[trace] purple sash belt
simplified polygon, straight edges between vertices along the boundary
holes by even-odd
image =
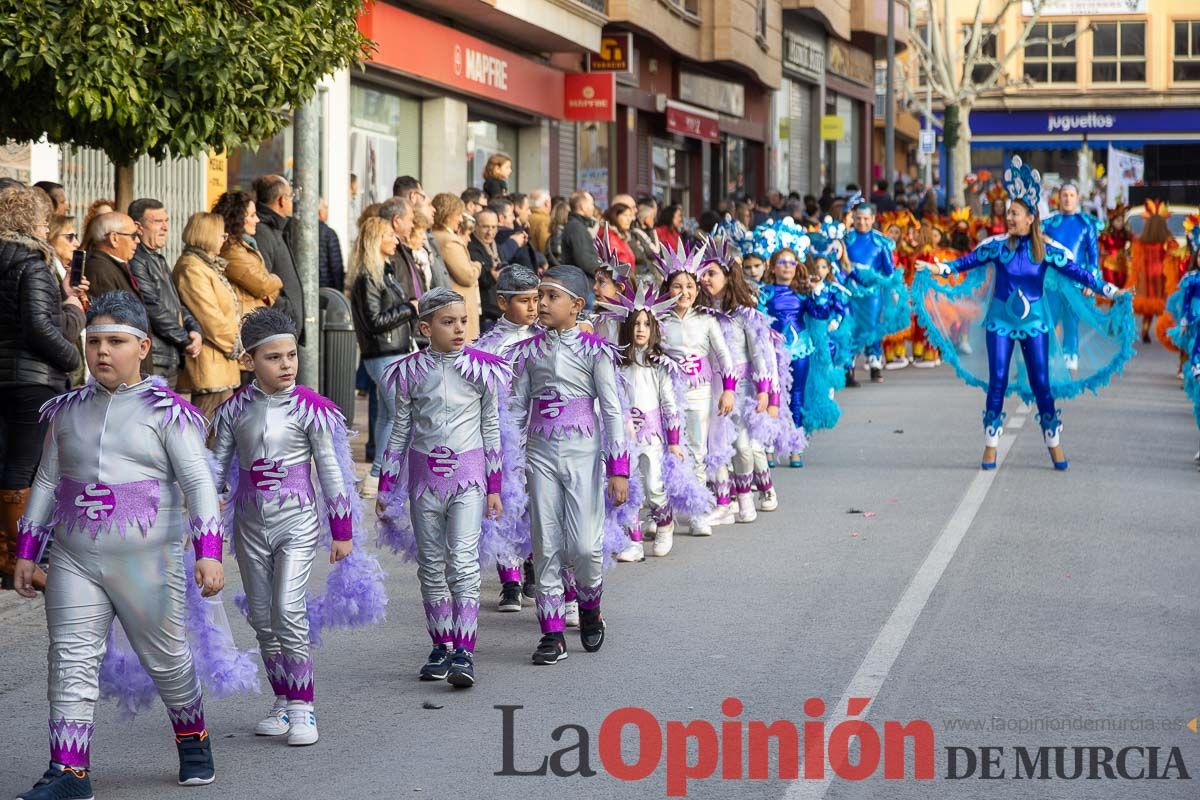
[[[687,378],[688,388],[697,388],[702,385],[711,383],[713,376],[711,366],[707,357],[694,354],[689,354],[681,360],[680,365]]]
[[[310,473],[310,466],[307,462],[285,467],[274,459],[261,458],[254,461],[249,469],[239,468],[239,480],[237,490],[239,504],[252,498],[261,503],[270,500],[284,501],[293,498],[297,498],[302,508],[313,501],[314,493]]]
[[[659,409],[652,409],[648,411],[635,407],[631,407],[630,412],[634,430],[634,438],[640,444],[649,444],[656,435],[662,440],[663,436],[661,416]]]
[[[128,526],[135,526],[145,535],[156,519],[160,500],[159,480],[147,480],[116,484],[83,483],[63,475],[55,491],[55,524],[64,524],[68,535],[77,528],[86,530],[94,540],[102,530],[114,527],[124,536]]]
[[[415,498],[428,488],[444,500],[472,486],[485,490],[485,455],[483,447],[457,453],[445,446],[439,446],[431,453],[426,454],[415,449],[409,448],[409,494]]]
[[[547,389],[534,396],[529,425],[529,431],[545,438],[551,438],[556,434],[574,432],[582,436],[591,436],[595,428],[594,400],[590,397],[564,398],[555,389]]]

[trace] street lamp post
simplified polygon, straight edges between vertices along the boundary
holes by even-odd
[[[890,188],[894,179],[895,165],[894,161],[895,139],[895,111],[894,66],[896,54],[895,29],[895,0],[887,0],[886,80],[885,97],[885,162],[884,178]]]

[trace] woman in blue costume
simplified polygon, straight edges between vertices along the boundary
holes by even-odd
[[[1179,323],[1176,327],[1171,329],[1168,334],[1179,347],[1185,361],[1182,366],[1185,390],[1192,401],[1196,421],[1200,426],[1200,334],[1200,255],[1200,226],[1194,226],[1188,232],[1189,256],[1188,269],[1180,281],[1177,289],[1167,301],[1167,308]],[[1200,463],[1200,451],[1194,459]]]
[[[984,417],[985,447],[981,467],[988,470],[996,467],[996,450],[1003,428],[1005,396],[1013,393],[1038,406],[1038,419],[1055,468],[1064,471],[1069,466],[1060,443],[1061,419],[1054,402],[1104,387],[1132,355],[1136,332],[1130,296],[1076,264],[1065,247],[1043,238],[1036,214],[1041,194],[1040,175],[1014,156],[1003,177],[1011,201],[1006,216],[1008,233],[986,239],[972,252],[948,264],[920,263],[921,271],[914,280],[915,310],[935,344],[967,384],[987,389]],[[1066,278],[1115,302],[1105,311],[1068,294],[1079,323],[1079,368],[1075,376],[1066,368],[1052,316],[1045,301],[1045,282],[1051,269],[1061,278]],[[970,334],[980,340],[972,355],[963,355],[953,346],[947,320],[937,309],[947,299],[959,306],[984,305],[983,326]],[[1020,348],[1024,367],[1010,372],[1013,350]],[[973,272],[957,285],[934,277]]]

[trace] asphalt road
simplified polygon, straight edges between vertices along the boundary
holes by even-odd
[[[175,755],[165,713],[122,722],[109,704],[98,712],[93,779],[97,797],[136,800],[191,794],[259,800],[310,798],[650,798],[682,786],[696,798],[1200,798],[1200,737],[1184,725],[1200,713],[1198,672],[1200,477],[1192,460],[1200,438],[1167,354],[1148,347],[1109,391],[1063,405],[1069,472],[1054,473],[1034,420],[1010,403],[1010,420],[1025,424],[1005,437],[1000,470],[979,473],[981,393],[962,386],[948,369],[888,372],[886,384],[842,392],[844,415],[837,430],[815,437],[803,470],[777,469],[781,508],[754,524],[718,528],[711,540],[680,536],[671,557],[618,567],[606,580],[607,643],[599,654],[585,654],[570,637],[571,657],[557,667],[535,668],[528,659],[538,637],[533,611],[495,613],[496,576],[487,573],[477,660],[479,684],[465,693],[417,682],[415,671],[428,649],[413,566],[386,558],[390,602],[387,623],[369,631],[334,632],[316,656],[319,745],[299,750],[249,733],[269,703],[268,696],[208,702],[205,713],[215,742],[218,782],[208,789],[184,790],[174,786]],[[928,721],[934,779],[916,780],[914,747],[909,744],[903,780],[885,780],[883,761],[862,780],[829,779],[781,780],[772,754],[769,780],[720,779],[738,773],[734,733],[749,737],[749,721],[821,722],[830,733],[850,714],[890,742],[888,722]],[[40,606],[0,597],[0,798],[24,790],[46,765],[45,632]],[[1173,746],[1191,779],[1140,780],[1016,779],[1017,750],[1056,747],[1159,747],[1157,770],[1162,774]],[[634,727],[625,728],[623,759],[649,775],[633,782],[612,776],[615,751],[601,759],[602,722],[622,706],[646,709],[646,742],[664,737],[662,757],[635,747]],[[512,769],[535,772],[545,757],[586,737],[588,776],[495,775],[504,769],[502,710],[512,705]],[[968,747],[976,757],[974,777],[949,779],[948,747],[961,775]],[[702,773],[709,758],[714,777],[682,782],[685,761]],[[250,648],[254,636],[231,609],[239,644]],[[1127,773],[1148,767],[1149,753],[1129,751]],[[562,772],[579,769],[579,747],[558,758]],[[704,724],[684,729],[667,721],[707,721],[718,738],[708,743]],[[1003,779],[981,780],[982,761],[990,758]],[[872,697],[865,710],[846,708],[850,697]],[[809,698],[822,699],[826,710],[810,714]],[[727,697],[739,698],[743,710],[721,707]]]

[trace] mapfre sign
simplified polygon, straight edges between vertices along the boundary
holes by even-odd
[[[616,117],[615,78],[613,73],[572,73],[564,75],[564,118],[571,121],[586,122],[614,122]]]

